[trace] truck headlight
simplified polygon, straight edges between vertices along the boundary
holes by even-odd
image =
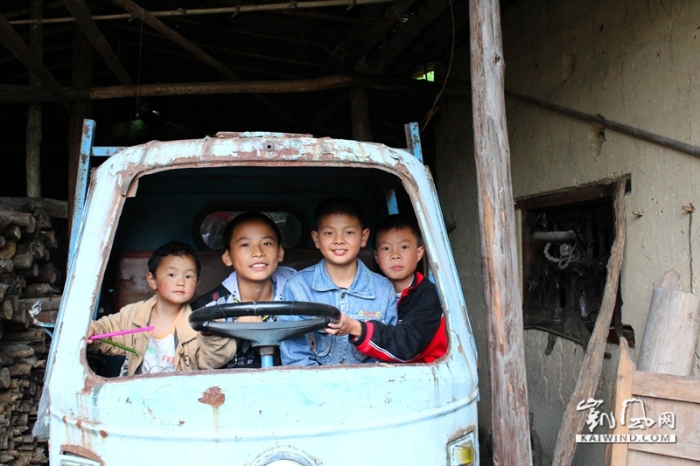
[[[475,448],[474,433],[471,432],[451,442],[447,446],[447,450],[450,466],[475,466],[477,463],[477,456]]]
[[[59,462],[59,466],[100,466],[99,462],[75,455],[66,453],[64,453],[58,456]]]

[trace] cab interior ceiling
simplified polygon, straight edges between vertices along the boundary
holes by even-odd
[[[117,254],[125,250],[150,250],[169,240],[175,239],[193,244],[194,239],[198,233],[198,226],[204,214],[217,210],[243,211],[248,210],[274,211],[279,210],[293,213],[303,220],[307,234],[312,223],[316,206],[327,197],[338,195],[353,197],[363,205],[367,225],[371,228],[387,213],[386,193],[390,188],[395,190],[400,213],[414,214],[412,204],[398,177],[379,169],[336,167],[327,168],[311,167],[238,167],[180,169],[161,172],[141,177],[135,198],[127,198],[119,221],[112,252]],[[314,248],[309,235],[301,247]]]

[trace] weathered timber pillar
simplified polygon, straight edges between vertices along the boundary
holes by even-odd
[[[32,103],[28,107],[26,134],[26,176],[27,196],[33,198],[41,198],[41,172],[40,149],[42,137],[42,104]],[[41,61],[43,54],[43,24],[30,25],[30,52]],[[32,0],[30,6],[31,19],[41,19],[43,12],[43,0]],[[30,71],[30,89],[38,89],[42,87],[39,77]]]
[[[529,427],[529,418],[522,315],[522,291],[516,243],[515,215],[511,181],[508,137],[505,112],[504,71],[499,4],[498,0],[470,0],[470,40],[473,119],[481,236],[482,262],[485,295],[487,307],[489,332],[488,337],[490,370],[494,465],[532,465]]]
[[[351,115],[353,140],[362,141],[368,142],[372,140],[370,124],[367,91],[365,87],[353,87],[351,90]]]
[[[73,101],[71,104],[69,120],[68,175],[68,216],[69,222],[72,217],[73,207],[73,199],[75,199],[75,193],[83,123],[83,119],[91,117],[92,109],[92,103],[88,101]],[[72,88],[89,88],[92,84],[92,72],[93,48],[77,25],[74,29],[72,82]]]

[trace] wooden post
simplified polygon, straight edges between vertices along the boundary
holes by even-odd
[[[28,112],[26,134],[26,174],[27,196],[33,198],[41,198],[41,175],[40,148],[42,137],[42,105],[35,103],[28,106]],[[40,23],[30,27],[30,49],[32,54],[36,56],[39,61],[42,61],[43,51],[43,25]],[[43,12],[43,0],[32,0],[30,6],[31,19],[41,19]],[[30,89],[41,89],[41,83],[40,78],[30,71]]]
[[[575,436],[582,431],[587,414],[587,410],[578,410],[577,406],[580,402],[594,397],[602,369],[604,354],[611,321],[618,295],[619,280],[623,259],[623,255],[626,235],[624,197],[627,179],[618,181],[614,195],[615,223],[616,233],[607,267],[607,276],[601,305],[594,329],[588,344],[576,386],[567,405],[557,439],[552,466],[567,466],[571,464],[576,449]]]
[[[92,102],[73,102],[70,108],[68,145],[69,158],[68,163],[68,199],[72,201],[68,204],[69,211],[68,216],[69,222],[72,217],[73,207],[72,202],[75,197],[75,188],[77,180],[77,175],[83,124],[83,119],[91,117],[92,109]],[[93,47],[87,40],[79,27],[75,26],[74,31],[72,83],[72,88],[89,88],[92,84],[92,65]]]
[[[508,136],[505,113],[504,72],[499,4],[498,0],[471,0],[470,5],[472,105],[481,233],[481,241],[484,287],[489,323],[489,361],[490,369],[494,464],[505,465],[532,465],[522,315],[522,289],[516,243],[515,215],[511,181]]]
[[[368,105],[367,92],[366,88],[362,87],[355,87],[351,89],[351,109],[352,131],[353,139],[359,141],[364,141],[368,142],[372,140],[369,117],[370,117]]]

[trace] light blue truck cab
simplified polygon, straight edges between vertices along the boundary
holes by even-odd
[[[395,149],[379,144],[296,135],[261,133],[222,133],[205,139],[149,143],[121,150],[92,171],[82,214],[74,226],[74,250],[51,350],[43,401],[44,426],[49,430],[51,465],[177,465],[218,464],[259,466],[404,465],[478,465],[476,352],[465,303],[436,193],[429,171],[412,152],[420,142],[409,139],[411,149]],[[147,296],[146,261],[150,252],[164,242],[181,239],[195,247],[204,264],[198,293],[211,289],[230,273],[221,262],[221,228],[235,213],[256,208],[270,214],[284,231],[285,264],[298,268],[313,264],[320,258],[309,236],[315,205],[331,195],[353,196],[362,202],[370,227],[394,210],[415,215],[423,235],[427,257],[425,270],[436,284],[446,317],[449,345],[448,354],[433,363],[340,365],[309,368],[280,366],[255,369],[233,369],[111,377],[109,358],[98,358],[85,351],[89,321]],[[370,248],[361,257],[375,269]]]

